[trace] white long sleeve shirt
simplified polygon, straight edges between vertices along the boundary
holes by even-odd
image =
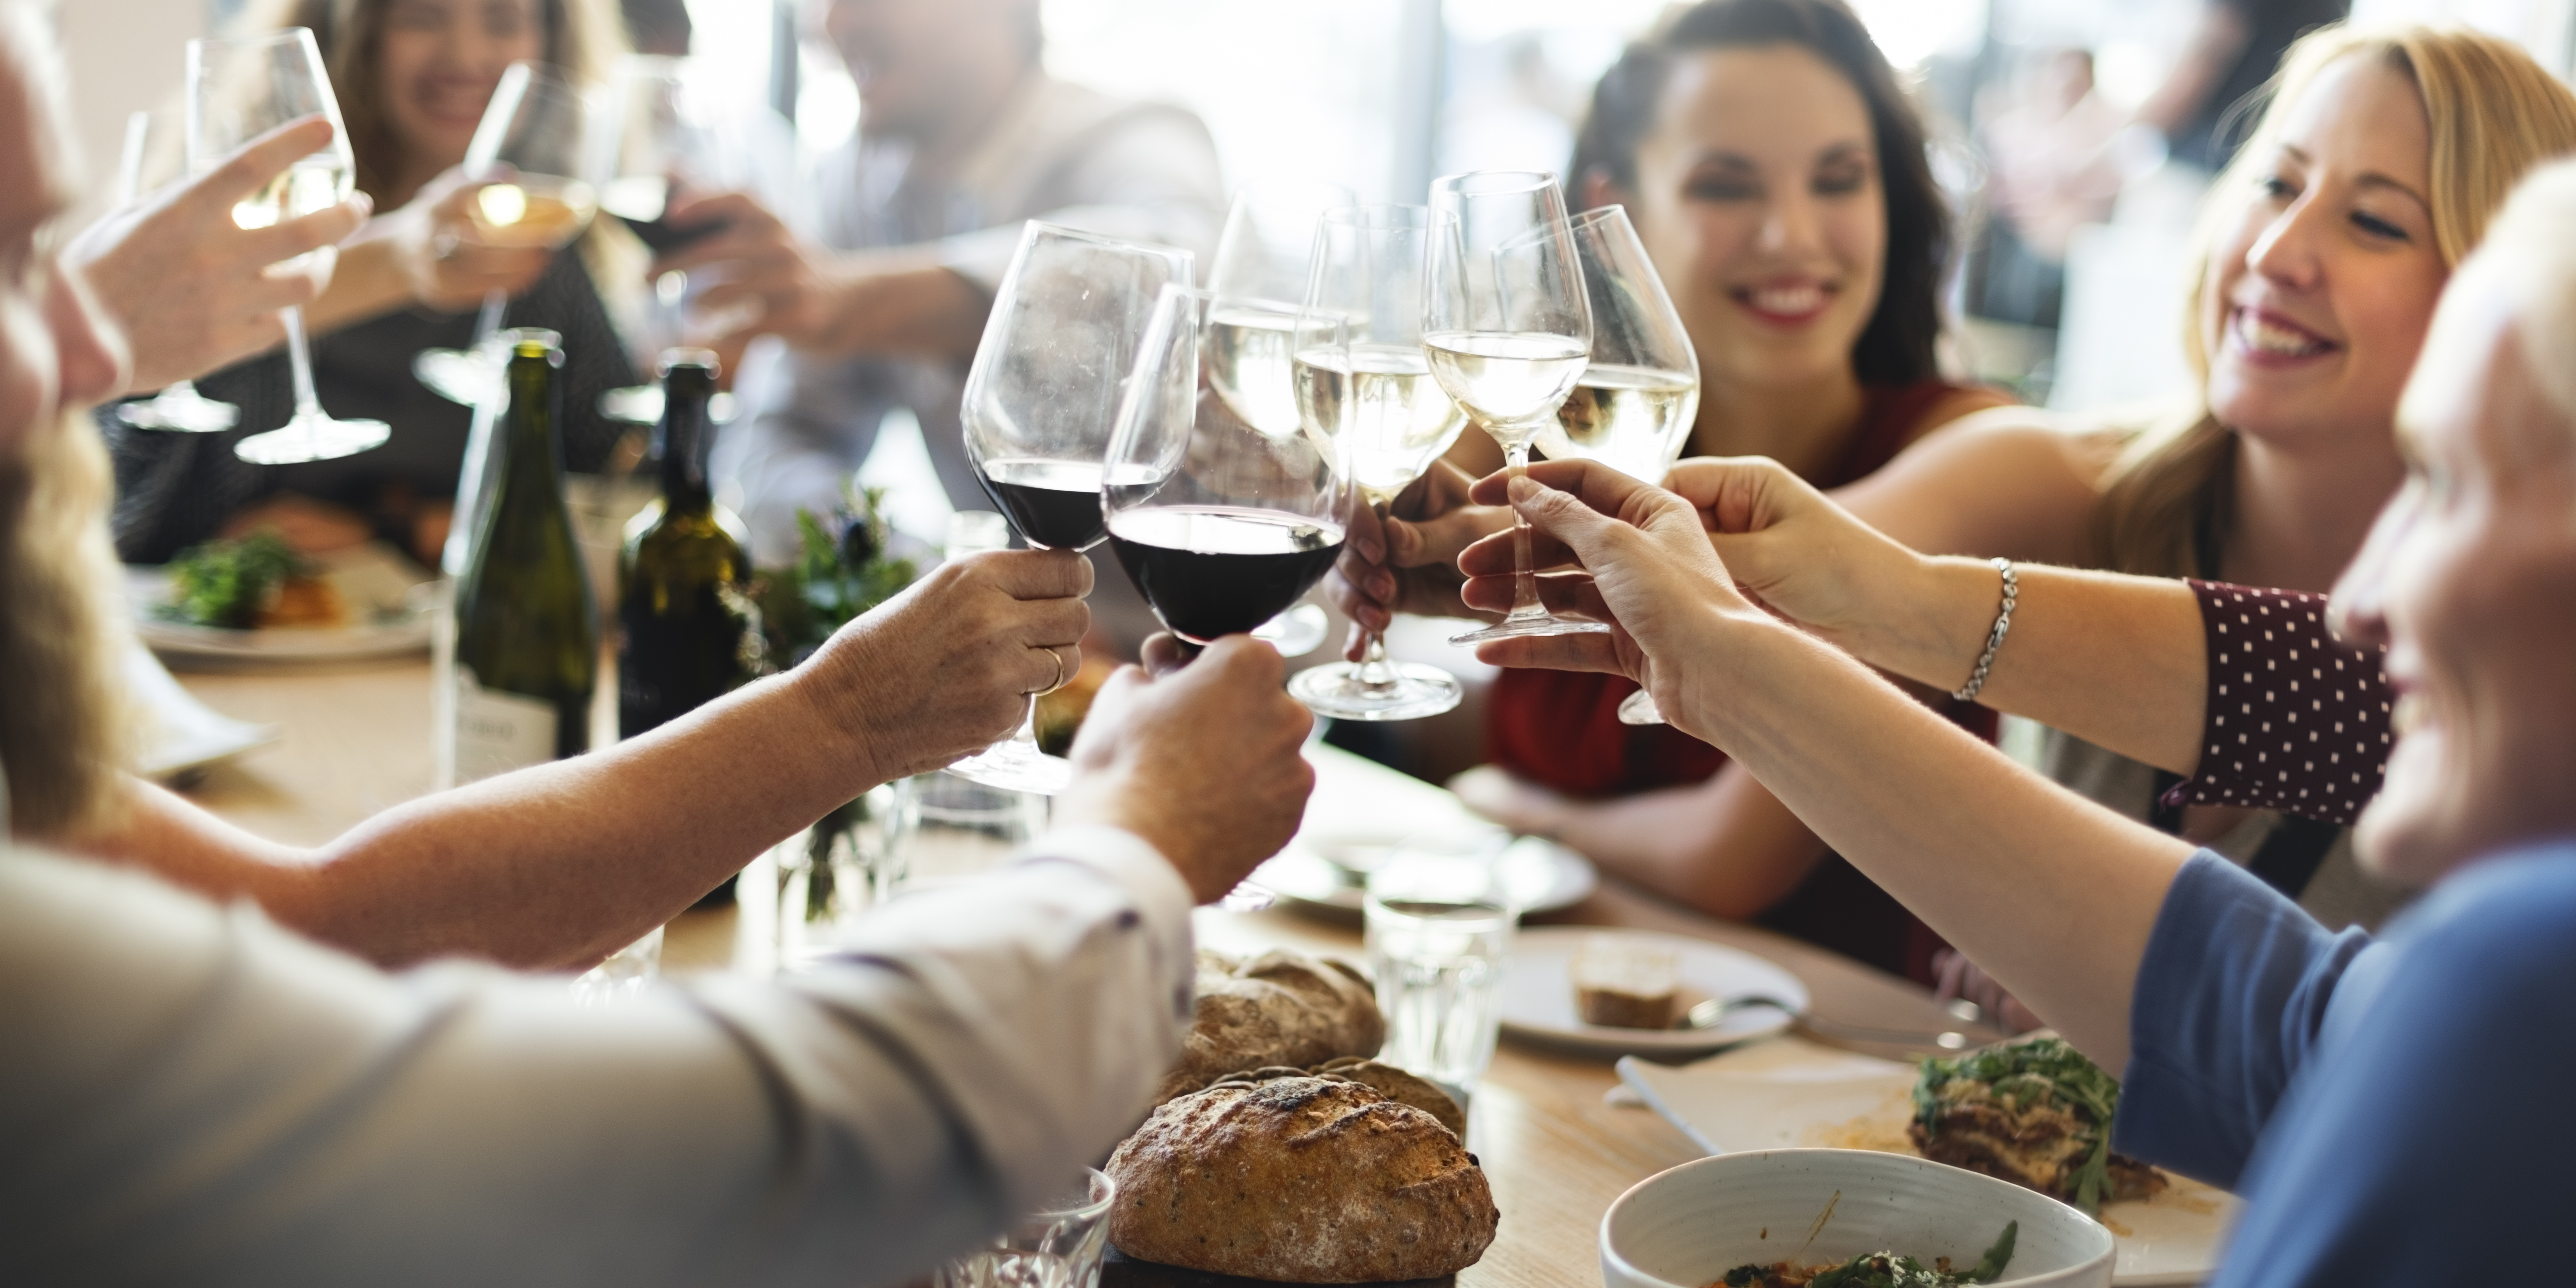
[[[870,919],[847,958],[776,984],[722,976],[683,981],[607,1006],[577,1003],[564,981],[451,962],[392,975],[281,930],[249,905],[219,906],[132,871],[0,846],[0,1284],[300,1285],[871,1284],[910,1278],[1057,1192],[1139,1121],[1190,1016],[1189,891],[1153,849],[1122,831],[1083,829],[1049,836],[1024,860],[978,885],[915,896]]]

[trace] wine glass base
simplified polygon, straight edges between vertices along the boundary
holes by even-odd
[[[985,786],[1048,795],[1060,794],[1071,785],[1072,773],[1069,761],[1039,752],[1033,744],[1012,740],[990,747],[985,751],[947,766],[946,772]]]
[[[1324,642],[1329,632],[1329,617],[1321,607],[1313,604],[1299,604],[1265,622],[1250,634],[1268,643],[1284,657],[1299,657],[1311,652]]]
[[[337,419],[319,415],[297,417],[278,429],[246,438],[237,443],[234,451],[240,459],[254,464],[275,465],[334,459],[382,447],[391,434],[386,422],[368,419]]]
[[[1650,692],[1641,690],[1625,698],[1616,710],[1616,716],[1620,723],[1633,726],[1654,726],[1668,723]]]
[[[505,383],[489,356],[478,350],[433,348],[420,351],[413,360],[412,372],[421,385],[448,400],[469,407],[476,407],[505,395]]]
[[[1339,663],[1306,669],[1289,678],[1289,693],[1315,713],[1335,719],[1369,722],[1395,721],[1426,718],[1458,707],[1464,692],[1456,678],[1440,668],[1422,664],[1390,661],[1384,666],[1391,679],[1376,684],[1361,680],[1361,664]]]
[[[1451,637],[1449,642],[1455,645],[1471,646],[1494,640],[1579,634],[1608,634],[1611,628],[1605,623],[1540,615],[1527,618],[1508,618],[1491,626]]]
[[[165,392],[152,399],[124,404],[116,410],[122,422],[137,429],[193,433],[217,433],[233,428],[238,422],[239,410],[235,405],[194,395]]]

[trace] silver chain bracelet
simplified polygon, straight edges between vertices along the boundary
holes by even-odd
[[[2001,602],[1998,615],[1992,626],[1983,651],[1976,662],[1972,674],[1965,685],[1951,694],[1954,700],[1965,702],[1974,701],[1986,682],[1995,658],[2010,629],[2017,600],[2017,581],[2014,566],[2008,558],[1996,557],[1988,561],[2000,573],[2002,584]]]

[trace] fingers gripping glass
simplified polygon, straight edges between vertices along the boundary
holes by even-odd
[[[348,199],[354,186],[354,161],[341,115],[311,31],[301,27],[237,40],[196,39],[187,44],[187,159],[192,174],[208,173],[250,141],[287,123],[319,115],[332,124],[332,141],[234,205],[233,222],[245,229],[263,228],[325,210]],[[384,421],[334,418],[322,409],[315,394],[301,307],[283,310],[296,409],[283,428],[243,439],[234,446],[238,457],[256,464],[279,464],[337,458],[380,447],[391,433]]]
[[[1531,442],[1554,417],[1587,365],[1592,336],[1587,297],[1560,191],[1553,175],[1526,171],[1492,171],[1446,176],[1432,184],[1428,286],[1424,298],[1422,341],[1433,376],[1474,422],[1502,446],[1512,475],[1525,474]],[[1530,555],[1530,527],[1515,514],[1516,586],[1514,607],[1502,623],[1453,638],[1462,645],[1523,636],[1607,632],[1606,624],[1553,617],[1541,603]]]
[[[1190,279],[1193,263],[1188,251],[1129,243],[1033,221],[1026,225],[1011,265],[1003,278],[964,386],[961,410],[964,444],[980,483],[1023,540],[1035,548],[1086,550],[1107,536],[1102,497],[1105,461],[1122,394],[1161,290]],[[1037,749],[1034,691],[1020,729],[1011,739],[948,767],[951,773],[992,786],[1045,793],[1059,792],[1070,783],[1070,766]]]
[[[1302,420],[1309,434],[1332,446],[1361,499],[1384,516],[1388,503],[1448,450],[1465,427],[1465,415],[1432,375],[1421,341],[1422,295],[1430,212],[1424,207],[1374,206],[1333,212],[1318,225],[1310,282],[1294,343],[1293,368]],[[1381,721],[1421,718],[1455,708],[1463,690],[1454,676],[1435,666],[1390,661],[1382,635],[1369,632],[1361,661],[1308,668],[1290,679],[1290,693],[1319,714],[1341,719]]]
[[[472,241],[485,246],[553,251],[585,231],[597,207],[597,175],[606,162],[597,102],[546,65],[522,61],[507,67],[485,108],[461,167],[467,178],[484,184],[467,204]],[[503,379],[509,348],[500,338],[508,301],[507,291],[489,291],[478,315],[472,346],[464,350],[429,348],[415,356],[414,373],[422,384],[450,400],[473,407],[505,398]]]
[[[152,398],[127,402],[117,408],[118,419],[137,429],[211,434],[230,429],[238,422],[239,408],[233,404],[209,399],[200,394],[190,380],[180,380],[166,387]],[[139,111],[129,115],[119,167],[115,203],[120,210],[134,207],[141,195],[141,179],[151,114]]]

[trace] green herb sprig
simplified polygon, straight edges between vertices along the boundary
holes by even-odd
[[[306,571],[306,561],[273,531],[261,530],[239,539],[215,539],[196,544],[178,554],[169,566],[172,584],[171,601],[155,610],[163,617],[205,626],[233,629],[254,629],[262,612],[272,603],[288,578]]]

